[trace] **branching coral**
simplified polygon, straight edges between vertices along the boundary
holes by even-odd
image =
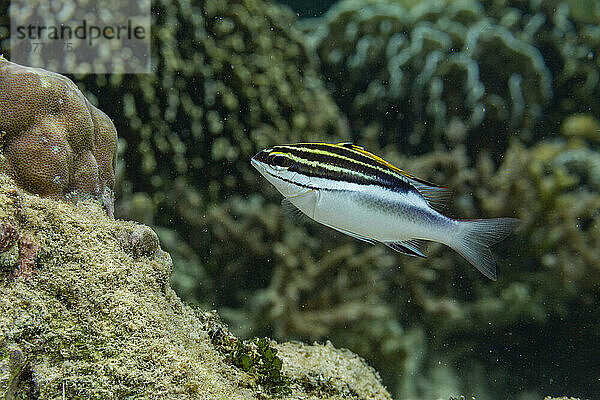
[[[42,196],[64,198],[71,195],[86,196],[103,196],[105,189],[112,190],[115,178],[116,148],[117,135],[111,120],[102,112],[88,102],[72,81],[60,75],[40,69],[24,67],[0,58],[0,157],[4,159],[0,164],[0,172],[9,173],[22,188]]]

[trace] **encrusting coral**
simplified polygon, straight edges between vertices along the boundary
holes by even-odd
[[[10,62],[0,55],[0,171],[13,177],[19,186],[30,192],[46,197],[65,198],[70,196],[83,197],[87,196],[106,197],[108,210],[112,209],[111,192],[114,186],[115,174],[117,134],[113,124],[106,114],[91,105],[71,80],[61,75],[41,69],[22,66]]]
[[[349,398],[391,399],[374,372],[357,356],[329,345],[278,344],[265,338],[236,348],[237,340],[218,319],[215,313],[207,313],[182,304],[168,284],[172,266],[170,256],[160,249],[150,228],[131,222],[113,221],[94,201],[83,201],[76,205],[30,195],[18,189],[6,175],[0,175],[0,220],[13,220],[20,235],[34,237],[41,247],[34,274],[11,279],[6,259],[0,256],[0,393],[11,398],[61,398],[82,399],[135,397],[151,399],[199,398],[264,399],[273,396],[292,399]],[[235,355],[229,356],[224,342],[235,347]],[[228,340],[215,340],[217,333]]]

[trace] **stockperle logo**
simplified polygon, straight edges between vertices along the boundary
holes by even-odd
[[[112,0],[65,0],[59,1],[13,0],[10,7],[11,27],[11,57],[14,62],[47,69],[62,73],[150,73],[150,44],[151,40],[150,23],[150,0],[131,2],[123,2]]]

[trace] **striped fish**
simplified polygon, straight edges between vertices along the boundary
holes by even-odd
[[[413,256],[424,257],[422,241],[433,241],[443,243],[458,252],[488,278],[496,280],[496,263],[488,246],[505,238],[518,224],[518,220],[511,218],[460,220],[450,218],[438,212],[438,207],[449,194],[448,189],[415,177],[359,146],[349,143],[332,144],[320,143],[300,143],[296,144],[275,146],[261,151],[252,158],[252,165],[285,196],[284,205],[292,206],[314,220],[343,233],[372,244],[380,242],[399,252]]]

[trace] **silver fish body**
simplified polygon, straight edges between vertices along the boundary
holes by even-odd
[[[511,232],[519,221],[511,218],[503,218],[479,220],[458,220],[447,217],[436,210],[434,205],[441,202],[448,193],[447,189],[422,180],[410,175],[375,155],[354,144],[299,143],[292,145],[275,146],[260,152],[252,158],[252,165],[279,190],[288,202],[313,220],[356,238],[372,243],[381,242],[401,253],[423,257],[422,240],[440,242],[456,250],[490,279],[496,280],[496,265],[488,246],[501,240]]]

